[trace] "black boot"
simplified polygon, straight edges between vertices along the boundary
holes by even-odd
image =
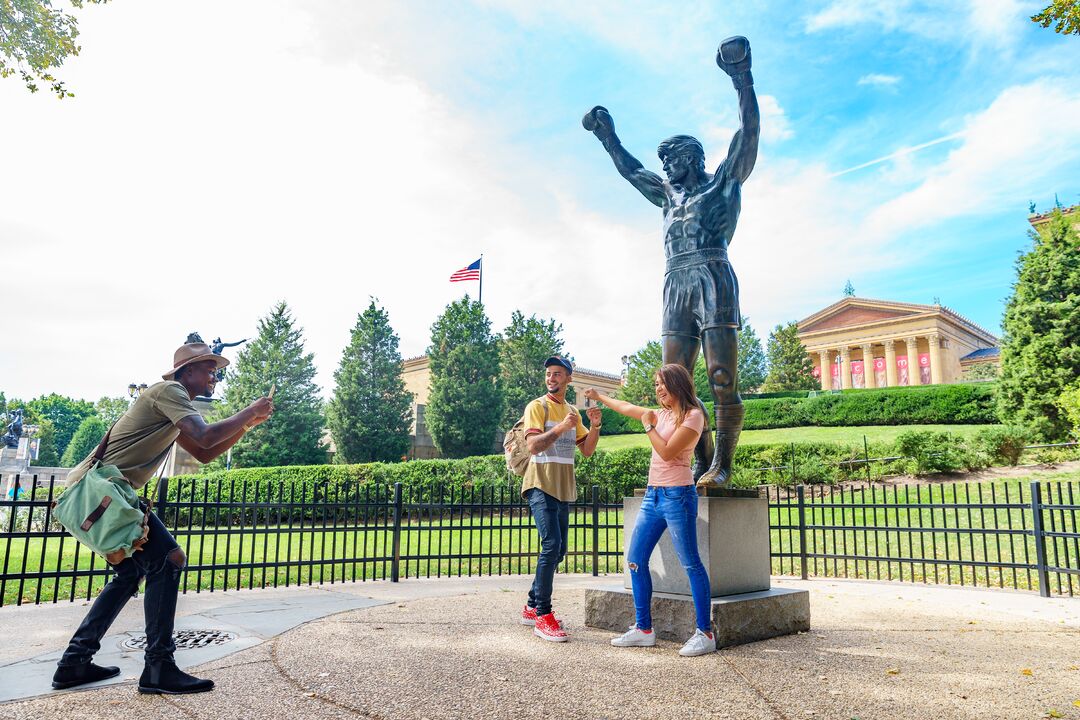
[[[114,677],[120,674],[120,668],[115,666],[99,666],[90,662],[76,665],[59,666],[55,672],[52,681],[52,688],[57,689],[65,689]]]
[[[715,406],[716,435],[714,456],[710,468],[698,479],[698,485],[717,488],[724,488],[730,485],[732,474],[732,463],[743,423],[745,408],[741,403]]]
[[[209,691],[214,688],[214,681],[207,679],[199,679],[180,670],[173,661],[161,661],[146,664],[139,680],[138,689],[139,693],[156,694],[188,694]]]
[[[692,473],[693,479],[696,483],[711,465],[714,455],[714,443],[712,434],[710,430],[710,423],[703,402],[698,398],[698,406],[705,418],[704,426],[695,447],[693,468]]]

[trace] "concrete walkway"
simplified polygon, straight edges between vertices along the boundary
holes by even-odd
[[[179,607],[184,626],[232,631],[238,639],[217,647],[214,657],[178,654],[178,661],[217,681],[217,690],[203,695],[167,697],[137,695],[132,680],[141,659],[130,652],[119,684],[63,694],[47,690],[53,661],[85,609],[83,604],[0,609],[0,687],[8,697],[38,695],[0,705],[0,718],[210,718],[530,718],[832,718],[849,719],[963,718],[996,719],[1059,717],[1080,719],[1080,599],[1046,599],[1014,592],[833,580],[775,580],[777,586],[811,590],[812,632],[728,649],[701,658],[679,658],[677,644],[661,642],[656,648],[613,649],[608,633],[583,627],[584,589],[599,581],[586,576],[556,577],[556,608],[574,638],[567,644],[544,643],[515,621],[530,579],[516,577],[365,583],[284,590],[246,591],[182,596]],[[141,626],[141,609],[135,600],[102,648],[111,648]]]

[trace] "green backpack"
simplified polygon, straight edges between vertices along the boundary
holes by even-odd
[[[140,507],[138,495],[116,466],[102,464],[111,428],[94,453],[94,461],[84,477],[66,489],[54,505],[53,515],[73,537],[113,565],[120,563],[147,542],[149,507],[145,511]]]

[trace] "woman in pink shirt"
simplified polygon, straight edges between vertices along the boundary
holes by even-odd
[[[649,569],[649,559],[664,530],[668,530],[681,563],[688,575],[696,612],[697,630],[679,652],[684,656],[696,656],[716,651],[715,638],[711,630],[711,603],[709,578],[698,553],[696,528],[698,497],[691,469],[694,448],[706,422],[694,392],[692,378],[681,365],[664,364],[653,379],[657,398],[662,408],[658,411],[641,407],[605,396],[594,389],[585,390],[585,398],[602,402],[617,413],[641,420],[653,449],[646,492],[626,555],[634,596],[636,623],[624,634],[611,640],[611,644],[618,647],[654,646],[655,642],[651,616],[652,581]]]

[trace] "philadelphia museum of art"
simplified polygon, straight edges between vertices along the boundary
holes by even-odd
[[[799,336],[814,363],[814,373],[821,381],[823,389],[873,388],[960,382],[965,368],[977,364],[998,362],[998,339],[986,330],[946,307],[939,305],[924,305],[851,297],[845,298],[798,322]]]

